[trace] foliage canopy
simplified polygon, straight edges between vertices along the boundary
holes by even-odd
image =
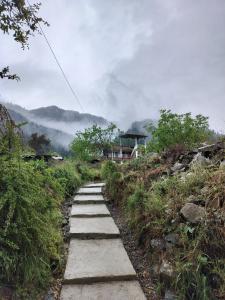
[[[99,126],[98,125],[94,125],[90,128],[84,130],[84,132],[77,132],[75,138],[71,144],[71,150],[75,158],[82,161],[90,161],[94,159],[98,159],[102,154],[103,151],[111,146],[115,128],[117,127],[113,124],[110,124],[107,128],[103,129]]]
[[[147,125],[147,130],[151,133],[152,137],[151,141],[148,144],[148,151],[152,152],[153,151],[160,152],[169,148],[176,145],[182,145],[186,148],[189,149],[193,147],[206,140],[210,133],[209,129],[208,118],[202,115],[197,115],[196,117],[192,117],[191,113],[180,114],[172,113],[171,110],[160,110],[160,118],[157,127],[156,127],[151,124]]]
[[[33,35],[35,32],[39,32],[39,24],[42,23],[48,26],[48,23],[38,16],[38,12],[40,8],[41,3],[36,3],[32,5],[26,5],[26,2],[23,0],[0,0],[0,30],[2,30],[4,34],[8,34],[12,33],[13,38],[16,42],[20,43],[23,49],[27,46],[28,48],[28,43],[29,37]],[[9,74],[9,67],[4,67],[0,72],[0,78],[17,79],[18,81],[19,77],[15,74]]]

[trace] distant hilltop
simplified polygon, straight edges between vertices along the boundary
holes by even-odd
[[[69,145],[73,139],[76,132],[84,129],[90,127],[95,124],[102,127],[106,127],[110,122],[102,117],[86,113],[80,113],[76,111],[70,110],[65,110],[57,106],[52,106],[42,107],[34,109],[29,110],[16,104],[8,103],[1,101],[0,102],[6,106],[12,118],[16,123],[27,122],[27,124],[22,127],[25,137],[28,138],[34,133],[45,134],[51,141],[52,146],[61,153],[65,150],[67,151]],[[153,120],[148,119],[140,121],[135,121],[130,125],[128,129],[137,132],[142,132],[146,134],[150,137],[149,133],[147,132],[145,126]]]
[[[103,127],[108,125],[110,123],[102,117],[70,110],[65,110],[56,106],[41,107],[36,109],[29,110],[18,105],[1,101],[2,104],[6,106],[12,118],[17,123],[24,122],[28,123],[22,128],[24,133],[25,137],[29,138],[32,133],[44,134],[50,139],[52,144],[55,148],[60,150],[63,149],[67,150],[70,143],[73,139],[77,131],[82,130],[95,124]]]

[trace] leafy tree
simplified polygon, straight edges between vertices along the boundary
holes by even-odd
[[[187,149],[191,148],[206,140],[210,133],[209,129],[208,118],[202,115],[197,115],[196,117],[192,117],[191,113],[181,114],[172,113],[171,110],[160,110],[160,119],[156,128],[151,122],[146,129],[152,134],[152,138],[147,147],[148,151],[155,151],[159,152],[167,149],[175,145],[183,145]]]
[[[36,134],[38,133],[33,133],[35,134],[32,134],[30,140],[28,142],[29,146],[34,149],[37,155],[43,154],[48,150],[50,145],[50,141],[44,134],[40,135]]]
[[[33,35],[35,32],[39,32],[39,24],[42,23],[46,25],[49,24],[37,15],[41,4],[37,3],[32,5],[26,5],[25,0],[0,0],[0,30],[2,30],[4,34],[12,34],[15,41],[21,44],[22,48],[28,47],[28,43],[29,37]],[[18,81],[19,77],[15,74],[9,74],[9,67],[4,67],[0,72],[0,78],[17,79]]]
[[[109,148],[112,143],[112,140],[114,135],[114,131],[116,127],[114,124],[110,124],[106,129],[102,129],[100,126],[94,125],[90,128],[84,130],[84,132],[77,132],[75,138],[71,144],[71,150],[74,155],[78,160],[85,161],[90,161],[90,160],[99,158],[102,154],[105,149]]]

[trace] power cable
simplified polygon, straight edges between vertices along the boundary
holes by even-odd
[[[40,24],[39,22],[38,24],[39,28],[53,56],[64,78],[69,88],[73,95],[80,107],[83,113],[84,111],[84,109],[79,98],[78,94],[77,94],[72,86],[69,81],[67,76],[64,71],[55,53],[49,41]],[[30,8],[31,6],[28,0],[27,1],[27,2]]]

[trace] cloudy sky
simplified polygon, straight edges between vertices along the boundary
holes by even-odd
[[[103,116],[110,120],[119,122],[120,125],[127,126],[131,121],[157,117],[160,108],[168,108],[178,112],[191,112],[195,115],[199,113],[210,116],[210,123],[213,128],[224,131],[225,125],[225,0],[220,0],[56,0],[44,0],[40,13],[52,26],[44,30],[72,85],[78,94],[85,111],[91,113]],[[10,65],[12,72],[18,72],[21,78],[20,82],[0,80],[0,96],[7,101],[19,104],[28,108],[51,105],[57,105],[63,108],[82,111],[68,88],[43,38],[39,35],[30,40],[30,49],[24,51],[8,36],[0,35],[0,66]]]

